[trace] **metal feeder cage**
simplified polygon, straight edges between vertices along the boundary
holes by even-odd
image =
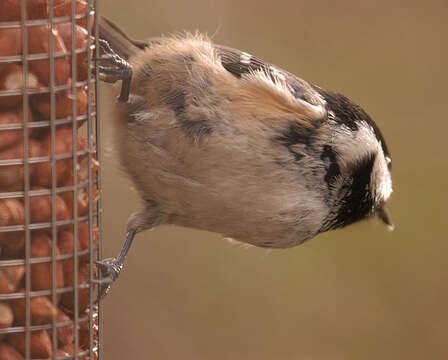
[[[0,0],[0,359],[101,359],[99,311],[96,301],[98,293],[95,283],[98,276],[94,262],[101,257],[100,178],[100,130],[96,105],[98,80],[91,70],[96,56],[97,0]]]

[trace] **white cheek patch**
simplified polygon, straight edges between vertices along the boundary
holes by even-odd
[[[333,138],[333,143],[336,150],[340,155],[339,159],[345,168],[359,161],[369,154],[376,154],[376,157],[371,176],[371,183],[376,185],[373,191],[375,196],[378,201],[384,201],[388,199],[392,192],[392,183],[390,171],[388,169],[388,161],[391,162],[390,158],[384,156],[384,154],[381,143],[377,138],[374,131],[371,126],[364,122],[359,122],[357,131],[353,131],[343,126],[336,133]]]
[[[377,200],[381,200],[386,201],[390,196],[392,192],[392,181],[390,173],[388,169],[388,162],[387,160],[388,158],[390,163],[390,158],[384,156],[382,150],[378,155],[376,160],[374,166],[372,174],[372,181],[375,181],[377,185],[376,194]]]
[[[346,166],[360,160],[368,154],[382,152],[381,146],[376,137],[372,128],[364,122],[360,122],[358,125],[358,130],[354,131],[345,126],[340,126],[335,135],[334,134],[333,142],[338,153],[341,154],[341,158]]]

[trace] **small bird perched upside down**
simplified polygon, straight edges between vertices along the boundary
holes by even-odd
[[[121,93],[117,100],[117,121],[116,142],[121,162],[137,188],[144,203],[143,211],[132,214],[128,221],[126,241],[118,258],[100,261],[103,276],[102,296],[106,294],[112,281],[117,278],[135,234],[162,224],[173,224],[220,233],[227,237],[261,247],[284,248],[298,245],[322,232],[342,227],[376,215],[392,229],[392,222],[384,205],[392,193],[391,158],[381,132],[365,111],[343,95],[322,89],[245,52],[213,44],[206,36],[192,35],[155,38],[144,41],[133,41],[113,23],[103,18],[99,23],[103,54],[99,60],[100,79],[109,82],[122,81]]]

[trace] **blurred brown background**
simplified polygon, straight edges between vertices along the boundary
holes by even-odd
[[[102,0],[100,12],[118,22],[133,36],[143,38],[180,30],[199,30],[214,36],[215,41],[250,52],[320,86],[342,92],[363,106],[381,127],[392,152],[395,190],[389,206],[398,229],[391,234],[376,220],[321,235],[300,247],[287,250],[269,251],[230,244],[215,234],[174,227],[165,227],[138,235],[129,256],[125,270],[104,303],[104,359],[214,359],[272,360],[277,359],[337,360],[342,359],[448,359],[448,285],[446,217],[448,163],[447,158],[447,65],[448,1],[282,1],[250,0],[242,1]],[[127,217],[140,206],[131,184],[116,165],[111,138],[111,95],[105,84],[101,106],[104,141],[103,165],[104,257],[116,256],[122,244]]]

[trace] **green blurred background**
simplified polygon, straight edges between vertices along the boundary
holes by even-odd
[[[231,244],[215,234],[176,227],[163,227],[138,235],[119,280],[104,302],[104,359],[215,359],[276,359],[336,360],[343,359],[448,359],[448,289],[446,217],[448,163],[447,158],[447,115],[448,1],[278,1],[252,0],[240,1],[102,0],[100,12],[116,21],[135,37],[144,38],[181,30],[200,30],[213,36],[216,42],[232,46],[254,54],[322,87],[342,92],[364,107],[383,130],[393,156],[394,190],[390,207],[397,229],[391,234],[376,220],[324,234],[298,248],[270,251]],[[132,185],[119,168],[113,151],[111,114],[113,97],[104,84],[101,104],[104,152],[103,161],[104,257],[115,256],[122,245],[127,217],[141,207]]]

